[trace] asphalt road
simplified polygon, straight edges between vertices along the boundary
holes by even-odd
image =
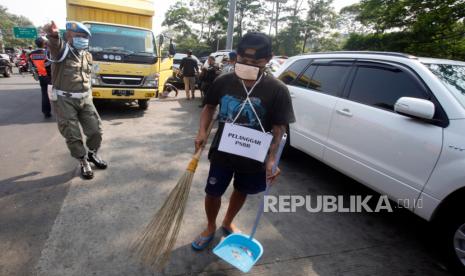
[[[139,111],[137,107],[118,104],[99,104],[98,108],[104,124],[104,142],[100,153],[111,165],[106,171],[95,171],[95,180],[87,181],[78,177],[77,162],[70,157],[63,139],[58,132],[54,118],[45,120],[40,111],[40,92],[38,84],[30,77],[16,75],[11,78],[0,78],[0,250],[0,275],[239,275],[239,272],[213,255],[211,246],[203,252],[193,252],[189,243],[204,228],[203,189],[208,171],[208,162],[204,154],[194,179],[185,218],[169,264],[161,273],[146,267],[130,254],[129,247],[160,206],[185,169],[193,150],[193,140],[197,130],[199,114],[198,101],[187,101],[184,97],[162,100],[152,100],[147,111]],[[302,208],[293,213],[265,213],[255,238],[264,246],[264,255],[250,273],[254,275],[448,275],[437,252],[431,244],[434,238],[429,231],[429,224],[403,209],[395,209],[393,213],[322,213],[311,213]],[[352,195],[379,195],[319,162],[299,152],[293,151],[281,161],[282,175],[271,191],[272,195],[341,195],[347,199]],[[260,198],[251,195],[237,218],[236,223],[246,234],[250,231]],[[222,234],[219,230],[212,245],[219,242]],[[220,216],[225,212],[227,201],[225,196]]]

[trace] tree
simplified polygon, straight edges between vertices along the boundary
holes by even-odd
[[[373,29],[363,24],[358,20],[357,20],[360,15],[361,9],[359,4],[355,4],[353,5],[345,7],[340,10],[339,15],[337,19],[337,28],[344,33],[350,34],[351,33],[369,33],[373,32]]]
[[[33,26],[32,22],[27,18],[23,16],[19,16],[9,13],[6,8],[0,5],[0,28],[3,34],[4,45],[7,47],[12,47],[14,48],[19,47],[23,47],[32,46],[33,41],[26,39],[18,39],[14,38],[13,33],[13,27],[29,27]]]
[[[179,33],[183,37],[191,35],[192,31],[190,22],[192,21],[192,14],[190,10],[180,0],[173,5],[168,10],[165,15],[165,19],[162,24],[162,26],[166,26],[175,31]]]
[[[262,30],[263,26],[267,20],[266,21],[265,16],[264,3],[258,0],[241,0],[237,1],[236,8],[236,31],[239,38],[248,30],[258,31]]]
[[[406,0],[402,1],[386,0],[361,0],[360,5],[360,12],[357,18],[361,23],[376,30],[374,34],[363,36],[351,36],[345,47],[350,49],[357,45],[366,49],[377,50],[400,51],[417,55],[448,58],[465,59],[465,27],[464,23],[465,13],[465,2],[461,0],[432,0],[428,1]]]
[[[299,16],[302,11],[304,0],[295,0],[287,6],[283,8],[283,12],[287,14],[283,19],[287,26],[283,28],[276,39],[277,42],[274,50],[275,54],[292,56],[301,53],[302,45],[302,33],[304,24],[304,20]]]
[[[307,14],[304,24],[303,35],[303,41],[302,52],[305,52],[307,48],[307,44],[309,44],[310,48],[317,48],[319,44],[319,40],[329,34],[329,30],[335,26],[336,14],[333,9],[331,5],[332,5],[333,0],[308,0],[308,4],[309,8]]]

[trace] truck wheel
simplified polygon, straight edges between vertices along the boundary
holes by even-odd
[[[12,72],[11,68],[10,67],[6,67],[5,70],[4,75],[3,73],[4,77],[10,77]]]
[[[138,100],[139,109],[144,110],[146,110],[147,109],[149,104],[148,101],[149,100]]]

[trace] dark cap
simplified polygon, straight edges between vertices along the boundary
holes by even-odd
[[[242,37],[238,44],[237,51],[238,55],[245,56],[245,49],[255,49],[256,51],[255,55],[251,57],[257,59],[266,58],[270,58],[272,55],[272,42],[270,37],[263,33],[257,32],[249,32]]]
[[[237,58],[237,55],[235,51],[232,51],[228,54],[229,58],[229,59],[234,60]]]

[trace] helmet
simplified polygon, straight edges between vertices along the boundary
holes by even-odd
[[[47,40],[45,37],[39,36],[41,37],[36,38],[35,42],[36,46],[40,48],[44,46],[43,44],[48,41]]]

